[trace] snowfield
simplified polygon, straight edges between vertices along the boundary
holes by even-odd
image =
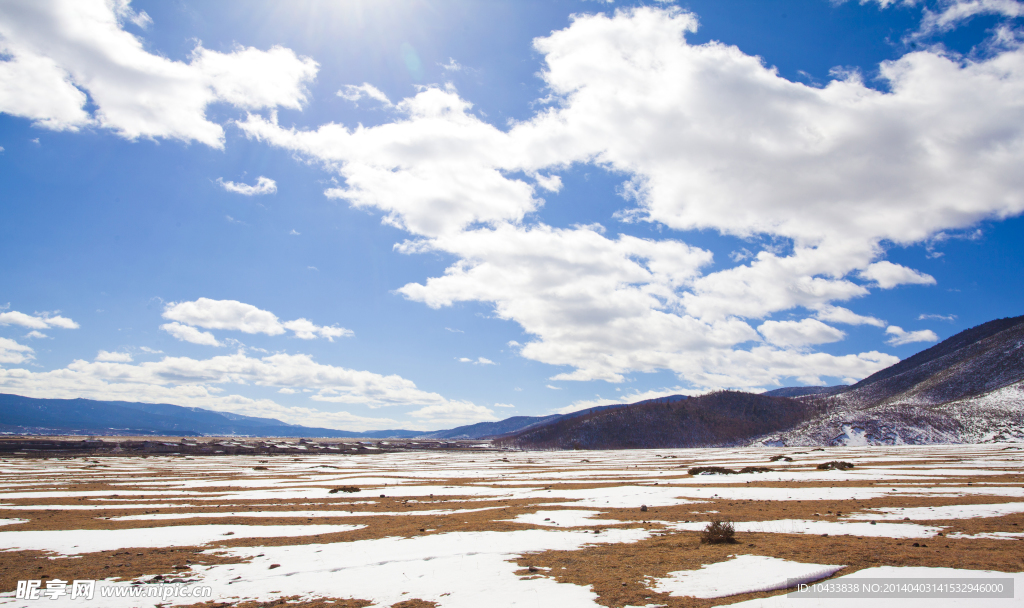
[[[287,601],[297,606],[322,600],[362,600],[380,608],[415,599],[445,608],[491,606],[685,606],[699,597],[737,606],[785,606],[796,582],[910,576],[928,578],[1010,577],[1024,593],[1020,543],[1024,536],[1024,452],[1010,445],[990,445],[541,452],[444,451],[286,457],[210,456],[186,460],[173,454],[146,458],[115,456],[64,459],[0,458],[0,607],[37,605],[14,595],[18,580],[95,579],[100,587],[134,587],[171,584],[212,587],[214,602]],[[984,599],[975,604],[953,599],[875,598],[871,599],[800,599],[799,606],[993,606],[1023,606],[1022,599]],[[104,598],[94,604],[112,608],[194,605],[195,598]],[[712,518],[733,523],[736,544],[702,544],[700,536]],[[771,467],[764,473],[689,475],[689,467]],[[835,460],[852,463],[852,470],[820,470],[817,465]],[[82,601],[61,597],[38,605],[83,606]]]

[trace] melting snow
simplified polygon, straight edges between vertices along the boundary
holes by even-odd
[[[994,517],[1017,513],[1024,512],[1024,503],[1004,503],[1000,504],[987,504],[953,505],[933,507],[895,508],[884,508],[872,509],[849,515],[846,519],[901,520],[906,517],[912,520],[935,520],[966,519]]]
[[[1017,598],[955,598],[945,599],[923,598],[886,598],[882,597],[864,598],[801,598],[797,600],[789,594],[785,594],[731,604],[732,608],[861,608],[867,605],[873,608],[935,608],[939,606],[954,606],[968,608],[982,606],[986,608],[1021,608],[1020,592],[1016,591]],[[1008,573],[989,571],[946,568],[908,567],[884,566],[865,569],[832,579],[828,582],[839,584],[855,582],[859,579],[925,578],[940,581],[956,578],[1013,578],[1015,589],[1024,588],[1024,573]]]
[[[530,514],[520,514],[511,521],[536,525],[566,527],[581,527],[605,525],[615,525],[625,523],[621,521],[608,519],[594,519],[595,516],[600,515],[601,511],[571,510],[561,510],[557,511],[540,511]]]
[[[365,527],[360,525],[291,525],[269,526],[219,525],[199,525],[195,526],[173,526],[153,528],[138,528],[107,530],[61,530],[0,532],[0,550],[39,550],[69,555],[141,547],[162,547],[198,545],[241,538],[264,538],[309,536],[349,531]]]
[[[654,579],[653,590],[677,596],[703,598],[717,598],[746,593],[779,590],[793,587],[799,583],[807,583],[826,578],[845,567],[841,565],[808,564],[765,556],[741,555],[726,561],[703,566],[698,570],[670,572],[667,578]]]

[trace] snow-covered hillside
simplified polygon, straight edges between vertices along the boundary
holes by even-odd
[[[1024,317],[998,320],[970,329],[836,394],[807,395],[800,400],[824,405],[823,413],[786,431],[768,434],[753,441],[753,445],[887,445],[944,443],[1024,442]]]

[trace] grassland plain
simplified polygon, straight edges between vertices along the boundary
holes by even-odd
[[[1024,451],[1018,445],[899,446],[895,447],[697,449],[557,452],[429,451],[347,455],[85,457],[57,458],[4,458],[0,463],[0,606],[300,606],[445,606],[715,606],[749,601],[771,605],[786,595],[786,579],[913,575],[1014,577],[1024,596]],[[23,600],[13,597],[18,580],[97,579],[98,586],[209,585],[213,600],[138,598]],[[737,544],[702,545],[701,530],[713,519],[735,522]],[[770,472],[690,475],[689,468],[711,466],[738,471],[746,467],[769,467]],[[832,460],[852,463],[852,470],[824,470],[817,467]],[[985,600],[981,606],[1023,605],[1021,599]],[[915,605],[904,600],[869,600],[876,605]],[[800,607],[819,605],[804,598]]]

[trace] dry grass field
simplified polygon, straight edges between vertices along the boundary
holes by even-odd
[[[66,458],[8,457],[0,460],[0,606],[306,606],[359,607],[610,606],[824,605],[1020,606],[1022,599],[819,600],[787,598],[786,581],[847,580],[858,577],[1014,577],[1019,599],[1024,593],[1024,450],[1014,445],[524,452],[436,451],[296,456],[97,456]],[[96,598],[19,599],[14,596],[18,580],[97,579]],[[212,588],[211,598],[99,598],[101,588],[169,586]],[[711,520],[734,522],[735,544],[702,544],[701,533]],[[767,472],[690,475],[688,470],[701,465],[739,471],[746,467],[769,467]],[[817,468],[831,460],[851,463],[847,470]]]

